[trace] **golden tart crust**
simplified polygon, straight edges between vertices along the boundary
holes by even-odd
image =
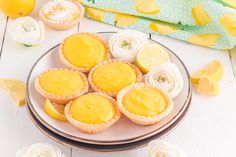
[[[69,39],[80,35],[83,36],[83,35],[86,36],[90,37],[100,42],[104,47],[105,54],[104,58],[96,61],[97,63],[97,64],[105,60],[110,59],[110,52],[109,47],[105,39],[104,39],[99,35],[95,33],[94,33],[82,32],[84,33],[80,33],[74,34],[68,37],[60,44],[59,49],[59,56],[63,64],[64,64],[68,67],[72,69],[81,71],[87,73],[91,70],[92,67],[81,67],[74,65],[76,64],[71,62],[73,61],[68,61],[70,60],[66,58],[65,50],[65,44],[67,41]],[[91,60],[88,56],[87,60],[90,62],[91,62],[92,57]],[[92,66],[94,67],[96,64]],[[79,63],[79,61],[76,62]],[[71,57],[74,58],[76,57]]]
[[[84,132],[93,134],[96,133],[104,131],[107,129],[116,122],[120,119],[121,115],[121,114],[116,103],[115,99],[103,93],[97,92],[93,92],[95,93],[89,93],[81,96],[74,100],[74,101],[78,100],[82,97],[88,95],[93,95],[100,96],[110,101],[114,107],[114,113],[113,117],[106,121],[98,123],[88,123],[80,121],[74,118],[70,111],[71,107],[72,109],[73,101],[69,102],[66,106],[65,109],[65,113],[66,117],[70,123],[77,127],[80,130]],[[86,100],[88,100],[87,98]],[[84,102],[83,100],[82,102]]]
[[[94,73],[95,75],[96,70],[100,68],[101,67],[115,63],[122,64],[123,64],[129,68],[131,68],[128,70],[133,70],[135,76],[134,77],[135,80],[129,84],[128,85],[130,85],[130,84],[140,82],[142,78],[142,74],[137,67],[130,63],[117,60],[107,60],[97,65],[93,68],[91,70],[88,76],[89,83],[93,90],[95,91],[104,93],[109,95],[113,97],[115,97],[119,91],[119,90],[123,88],[126,86],[118,87],[116,88],[120,88],[120,89],[116,89],[112,91],[112,90],[103,89],[97,85],[93,77]],[[111,80],[109,80],[109,76],[107,77],[102,78],[99,80],[105,80],[104,83],[104,84],[108,84],[108,82],[109,82],[114,85],[115,84],[117,83],[109,81],[113,81]],[[121,78],[122,74],[124,74],[125,73],[120,73],[115,76],[117,78]],[[125,81],[127,80],[118,80],[120,82]],[[129,74],[128,71],[127,72],[126,70],[127,74]],[[108,78],[108,80],[104,79],[107,78]],[[98,77],[95,79],[99,79]]]
[[[40,17],[47,25],[56,30],[66,30],[71,28],[77,24],[84,16],[84,8],[78,1],[70,0],[68,1],[62,0],[58,1],[50,1],[43,5],[44,6],[40,9],[39,14]],[[71,12],[71,17],[67,19],[53,19],[47,16],[47,14],[53,15],[53,14],[57,15],[60,13],[58,13],[53,9],[58,9],[57,11],[63,8],[64,7],[65,12],[66,12],[70,11],[68,6],[63,6],[63,3],[69,3],[71,7],[72,5],[74,8],[74,12],[72,14]],[[78,8],[75,9],[75,6],[76,7]]]
[[[65,104],[74,99],[85,93],[87,93],[89,88],[88,81],[85,75],[81,72],[73,70],[66,69],[60,68],[62,69],[58,69],[54,68],[56,69],[50,69],[42,73],[36,78],[35,83],[35,87],[38,92],[43,96],[46,98],[50,99],[52,102],[60,104]],[[58,71],[71,72],[71,74],[78,74],[78,76],[80,77],[76,78],[83,82],[81,89],[73,91],[69,94],[65,95],[56,93],[56,94],[44,88],[40,82],[42,78],[45,74],[50,74],[50,72],[56,72]],[[59,80],[59,86],[61,82]],[[49,85],[52,85],[53,82],[49,82],[52,83]],[[55,83],[55,85],[57,81],[58,84],[57,79]],[[50,87],[51,89],[55,87]],[[70,92],[69,90],[71,89],[68,89],[69,93]],[[56,86],[55,89],[57,88]],[[52,73],[51,75],[53,75]],[[64,79],[66,79],[65,77]]]
[[[168,94],[160,89],[156,87],[154,87],[147,83],[137,83],[126,87],[120,91],[117,95],[117,104],[121,112],[132,121],[140,125],[149,125],[154,124],[160,121],[168,115],[173,109],[174,104],[172,100]],[[132,91],[138,89],[153,89],[157,91],[162,95],[165,100],[165,108],[164,110],[162,105],[158,108],[162,108],[160,112],[159,110],[157,115],[154,110],[150,112],[149,107],[149,106],[145,106],[147,107],[149,111],[148,112],[153,116],[148,116],[140,112],[144,112],[139,108],[136,110],[139,110],[140,114],[135,113],[130,111],[129,110],[128,108],[124,107],[125,105],[123,101],[125,96]],[[150,107],[151,109],[153,106]]]

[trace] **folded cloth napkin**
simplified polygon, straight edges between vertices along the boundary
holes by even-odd
[[[167,35],[173,38],[189,42],[190,43],[217,49],[230,49],[234,47],[236,43],[236,0],[79,0],[86,8],[86,16],[93,19],[122,28],[139,30],[148,33]]]

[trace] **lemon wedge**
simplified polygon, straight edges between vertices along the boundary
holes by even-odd
[[[54,119],[62,121],[67,121],[66,116],[65,118],[64,110],[65,106],[64,105],[60,105],[55,103],[53,103],[48,99],[46,99],[44,106],[44,110],[48,115]]]
[[[0,88],[1,88],[9,93],[9,94],[15,102],[18,105],[16,106],[21,106],[25,104],[26,87],[25,83],[22,81],[14,79],[0,79]]]
[[[198,88],[198,93],[202,95],[206,95],[215,96],[219,94],[219,88],[218,81],[217,81],[213,79],[212,78],[211,76],[207,75],[203,76],[201,76],[199,81]]]
[[[157,44],[147,44],[138,50],[138,52],[136,60],[138,66],[143,73],[146,73],[153,69],[155,67],[160,65],[161,64],[168,62],[170,62],[170,58],[168,54],[162,47]]]
[[[212,77],[210,78],[217,81],[221,80],[223,73],[223,67],[220,61],[216,60],[213,60],[213,61],[204,66],[204,67],[195,73],[191,75],[191,77],[192,83],[197,84],[198,84],[201,76],[206,76],[206,75],[210,77]]]

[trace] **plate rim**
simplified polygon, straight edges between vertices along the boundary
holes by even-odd
[[[98,148],[96,147],[101,146],[101,145],[88,144],[86,143],[74,141],[65,137],[61,136],[54,132],[49,129],[37,119],[38,118],[34,116],[29,106],[27,106],[27,111],[28,115],[33,123],[44,135],[48,137],[54,141],[59,143],[65,146],[71,147],[71,148],[79,150],[84,149],[82,150],[101,152],[117,152],[131,150],[141,148],[147,145],[150,141],[158,139],[160,139],[166,136],[176,129],[184,120],[187,116],[186,115],[188,114],[191,107],[190,108],[191,105],[188,105],[188,106],[178,120],[174,123],[164,130],[166,132],[161,132],[148,138],[143,140],[141,144],[137,143],[141,141],[137,141],[132,143],[134,145],[130,146],[126,146],[131,144],[129,143],[125,144],[126,145],[125,146],[121,148]],[[62,141],[62,139],[77,143],[77,145],[77,146],[71,144],[68,144],[68,142]],[[85,146],[81,146],[81,144],[86,145],[92,145],[97,148],[91,148]],[[191,104],[192,100],[192,97],[189,102],[189,104]],[[104,146],[108,147],[112,145],[104,145]],[[80,143],[80,146],[78,146],[79,145],[78,143]],[[124,145],[124,144],[120,144],[120,145]],[[113,145],[111,146],[115,146],[117,145]]]
[[[90,140],[74,136],[61,131],[55,128],[42,119],[34,108],[30,98],[30,94],[29,84],[31,77],[31,75],[35,67],[42,58],[52,51],[57,48],[60,44],[58,44],[54,46],[48,50],[42,55],[38,58],[31,68],[27,78],[27,86],[26,97],[28,102],[27,104],[31,109],[37,119],[42,123],[49,129],[54,132],[66,138],[68,138],[75,141],[83,142],[91,144],[98,144],[102,145],[107,144],[123,144],[138,141],[153,135],[154,133],[155,135],[157,131],[161,132],[167,128],[169,126],[176,122],[178,119],[183,113],[185,109],[189,105],[188,103],[192,96],[192,87],[190,79],[190,75],[185,65],[178,55],[174,53],[174,52],[164,45],[153,39],[149,37],[148,39],[162,46],[175,56],[180,62],[182,65],[187,75],[188,79],[188,96],[184,103],[184,104],[180,111],[167,123],[160,128],[146,134],[141,135],[133,138],[129,138],[122,140],[118,140],[114,141],[108,140],[101,141],[95,140]],[[110,33],[108,34],[117,33],[112,31],[107,31],[109,32],[97,32],[95,33],[101,34]]]

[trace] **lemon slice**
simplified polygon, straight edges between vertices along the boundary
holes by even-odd
[[[162,47],[157,44],[147,44],[142,47],[142,48],[138,50],[137,59],[136,57],[137,64],[142,72],[146,73],[153,69],[155,67],[160,65],[161,64],[168,62],[170,62],[170,58],[168,54]]]
[[[13,79],[0,79],[0,88],[1,88],[8,92],[9,94],[15,102],[18,105],[16,106],[21,106],[25,104],[25,102],[26,86],[24,82],[19,80]]]
[[[48,99],[46,99],[44,106],[44,110],[48,115],[54,119],[62,121],[67,121],[67,120],[64,114],[64,110],[65,106],[64,105],[60,105],[55,103],[53,103]]]
[[[219,86],[217,81],[211,78],[213,77],[205,75],[203,76],[201,76],[199,81],[198,88],[198,93],[202,95],[204,95],[215,96],[219,94]]]
[[[221,80],[223,73],[223,67],[220,61],[216,60],[213,60],[213,61],[206,65],[201,69],[195,73],[191,75],[192,84],[193,83],[198,84],[199,81],[201,76],[207,76],[212,77],[210,78],[217,81]]]

